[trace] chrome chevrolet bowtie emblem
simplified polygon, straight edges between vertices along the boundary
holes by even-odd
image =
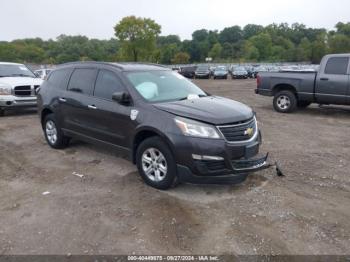
[[[250,138],[253,134],[254,130],[253,128],[249,128],[244,131],[244,135],[248,135]]]

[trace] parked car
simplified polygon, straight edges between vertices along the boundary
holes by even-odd
[[[197,68],[196,66],[183,66],[182,68],[181,66],[180,74],[187,78],[191,78],[190,79],[194,78],[195,74],[195,72]]]
[[[247,70],[243,67],[235,67],[234,69],[233,67],[232,74],[232,78],[235,79],[246,79],[248,78],[248,74]]]
[[[47,143],[53,148],[65,148],[72,137],[112,147],[126,153],[133,163],[137,165],[140,174],[146,183],[156,188],[167,189],[177,181],[195,183],[238,183],[244,181],[248,174],[268,167],[267,156],[257,156],[261,139],[254,112],[246,105],[226,98],[208,95],[192,82],[167,68],[156,65],[86,62],[64,64],[51,73],[49,77],[43,84],[38,95],[39,110],[42,127]]]
[[[35,107],[37,104],[35,90],[41,86],[42,80],[36,77],[34,73],[26,66],[22,64],[14,63],[0,62],[0,116],[3,116],[5,114],[5,110],[8,110],[20,107]]]
[[[350,68],[349,64],[350,54],[338,54],[334,55],[327,55],[323,58],[318,72],[310,71],[296,71],[273,73],[259,73],[256,92],[257,94],[274,97],[273,104],[275,110],[282,113],[289,113],[294,111],[297,107],[304,108],[308,106],[312,103],[327,104],[350,105],[350,82],[349,78],[350,72]]]
[[[210,69],[208,65],[199,65],[196,70],[195,73],[195,78],[203,78],[210,79],[211,73]]]
[[[250,78],[255,78],[257,77],[257,73],[259,73],[254,69],[256,68],[252,66],[248,66],[246,67],[245,68],[248,74],[249,79]]]
[[[53,69],[38,69],[40,70],[35,70],[34,72],[36,76],[40,77],[41,79],[45,80],[46,78],[52,70]]]
[[[213,78],[216,79],[227,79],[228,75],[228,70],[226,66],[217,66],[214,71],[213,74]]]

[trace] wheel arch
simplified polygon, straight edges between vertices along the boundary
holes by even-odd
[[[46,116],[53,113],[53,111],[49,108],[48,107],[44,108],[41,112],[40,116],[40,120],[43,127],[43,123]]]
[[[278,92],[286,90],[289,91],[293,92],[296,97],[297,97],[297,91],[295,87],[293,85],[289,84],[278,84],[274,86],[272,92],[273,96],[275,96]]]
[[[147,139],[151,137],[158,137],[162,139],[169,147],[171,152],[173,152],[173,148],[172,144],[168,138],[161,131],[151,127],[143,127],[137,131],[132,142],[132,149],[131,153],[132,153],[131,157],[132,163],[136,164],[136,155],[137,149],[142,142]]]

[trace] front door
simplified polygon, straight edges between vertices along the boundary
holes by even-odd
[[[318,103],[323,104],[346,104],[347,100],[348,91],[349,85],[349,78],[348,71],[349,57],[332,57],[328,59],[324,68],[321,68],[316,80],[316,86],[315,95]]]

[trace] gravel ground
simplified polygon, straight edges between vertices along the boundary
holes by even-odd
[[[165,192],[148,187],[141,181],[135,167],[122,156],[103,148],[76,141],[66,150],[53,150],[46,145],[35,112],[25,111],[9,114],[0,120],[0,254],[235,254],[349,254],[350,240],[350,108],[312,106],[292,114],[279,114],[272,110],[272,99],[254,95],[255,80],[195,80],[201,87],[210,93],[235,99],[252,106],[257,113],[264,140],[261,150],[270,152],[272,159],[278,160],[286,176],[282,178],[275,175],[272,169],[263,171],[250,176],[247,181],[239,185],[182,185]],[[74,172],[85,175],[81,179]]]

